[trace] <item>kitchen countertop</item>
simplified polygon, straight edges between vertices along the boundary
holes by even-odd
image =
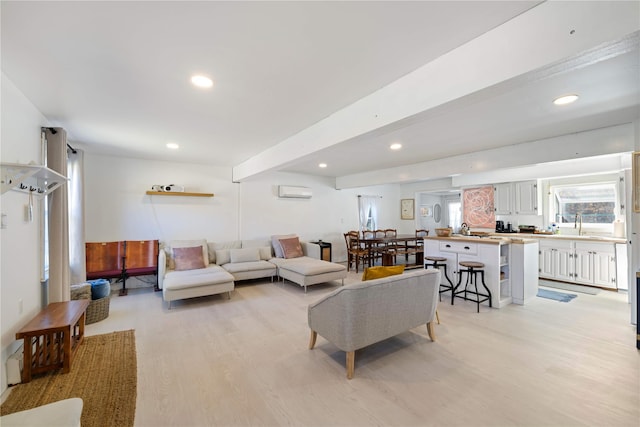
[[[539,242],[536,239],[524,238],[515,234],[511,234],[507,236],[495,235],[489,235],[481,237],[479,236],[470,236],[454,235],[449,237],[431,236],[427,236],[423,239],[430,240],[456,241],[498,245],[507,244],[530,244]]]
[[[508,237],[509,238],[516,236],[527,238],[544,239],[574,240],[593,242],[624,243],[626,243],[626,238],[621,238],[598,236],[584,236],[560,234],[514,233],[488,233],[492,236]]]

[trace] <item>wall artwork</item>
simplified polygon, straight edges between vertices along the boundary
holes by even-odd
[[[483,186],[485,187],[472,188],[463,190],[463,220],[469,227],[482,228],[489,228],[493,229],[495,225],[494,194],[493,186]]]
[[[423,217],[429,217],[433,216],[433,210],[432,206],[422,206],[420,209],[420,215]]]
[[[402,199],[401,202],[401,219],[404,220],[414,220],[415,203],[414,199]]]

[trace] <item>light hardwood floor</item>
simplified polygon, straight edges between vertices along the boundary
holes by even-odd
[[[368,426],[372,425],[407,426],[546,426],[637,426],[640,419],[640,354],[635,348],[635,328],[629,324],[629,310],[625,294],[603,291],[597,296],[582,294],[568,304],[536,297],[525,306],[511,305],[500,310],[483,307],[478,315],[473,303],[457,300],[453,307],[446,296],[438,307],[442,324],[435,326],[437,341],[432,343],[424,326],[356,352],[355,378],[348,381],[345,375],[345,354],[319,336],[314,350],[308,350],[307,305],[340,284],[309,286],[307,294],[296,284],[272,283],[268,280],[240,282],[228,301],[226,294],[175,302],[169,311],[160,294],[148,289],[132,289],[126,297],[112,296],[109,318],[86,327],[88,335],[135,328],[138,363],[138,392],[135,425],[140,426]],[[350,272],[347,283],[357,281],[359,276]]]

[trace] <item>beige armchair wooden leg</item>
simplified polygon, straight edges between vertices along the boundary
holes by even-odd
[[[437,312],[437,308],[435,313],[436,315],[437,324],[440,324],[440,320],[438,310]]]
[[[426,324],[428,333],[432,341],[436,341],[434,327],[433,322],[429,322]]]
[[[348,379],[352,379],[354,374],[355,360],[355,351],[350,351],[352,352],[346,352],[346,359],[347,377]]]
[[[311,330],[311,332],[309,344],[309,349],[313,349],[315,345],[317,336],[317,332]]]

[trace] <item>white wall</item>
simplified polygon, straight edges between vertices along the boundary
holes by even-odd
[[[444,212],[444,205],[441,196],[433,195],[423,193],[418,195],[417,205],[417,223],[418,228],[429,230],[429,235],[435,235],[435,228],[439,228],[443,227],[444,215],[441,214],[440,221],[436,222],[433,215],[433,209],[436,204],[439,204],[441,208],[441,213]],[[421,216],[420,208],[424,207],[430,207],[432,211],[431,216]]]
[[[259,179],[251,179],[240,184],[241,190],[241,238],[267,238],[273,234],[296,233],[304,240],[308,241],[320,239],[332,243],[332,261],[346,261],[346,250],[343,233],[358,229],[358,194],[383,196],[378,200],[378,228],[395,228],[400,232],[407,221],[400,221],[400,200],[399,185],[387,185],[345,190],[336,190],[332,179],[315,176],[277,172],[261,175]],[[285,199],[277,197],[278,185],[292,185],[309,187],[313,193],[312,199]]]
[[[7,357],[20,345],[15,339],[15,333],[35,315],[41,308],[40,262],[39,245],[40,221],[26,222],[24,213],[28,195],[19,192],[9,191],[0,197],[0,210],[5,216],[6,228],[0,231],[1,242],[0,247],[0,311],[1,349],[0,366],[1,378],[0,382],[1,392],[7,389],[6,364]],[[0,155],[2,163],[41,163],[40,127],[49,125],[44,117],[2,72],[1,81],[1,140]],[[41,202],[37,200],[37,212],[39,212]],[[22,300],[22,312],[19,308],[19,300]]]
[[[85,153],[85,166],[86,240],[92,242],[107,241],[156,239],[160,240],[204,238],[208,239],[231,240],[238,238],[238,185],[232,183],[230,169],[196,164],[176,163],[95,155]],[[144,193],[156,184],[170,184],[183,185],[188,192],[214,193],[214,197],[149,196]]]
[[[393,185],[347,190],[335,190],[333,180],[315,176],[274,172],[238,184],[231,182],[230,169],[194,164],[175,163],[98,155],[86,153],[85,157],[86,241],[102,241],[156,239],[160,240],[205,238],[211,241],[224,241],[240,239],[267,239],[273,234],[297,233],[304,240],[320,239],[333,243],[333,260],[346,261],[343,232],[358,228],[357,194],[380,194],[379,224],[383,228],[397,228],[405,222],[399,220],[399,186]],[[187,191],[215,193],[213,198],[169,196],[148,196],[144,193],[155,184],[171,184],[184,185]],[[277,196],[277,185],[292,185],[310,187],[314,196],[310,199],[282,199]],[[413,224],[408,228],[413,233]]]

